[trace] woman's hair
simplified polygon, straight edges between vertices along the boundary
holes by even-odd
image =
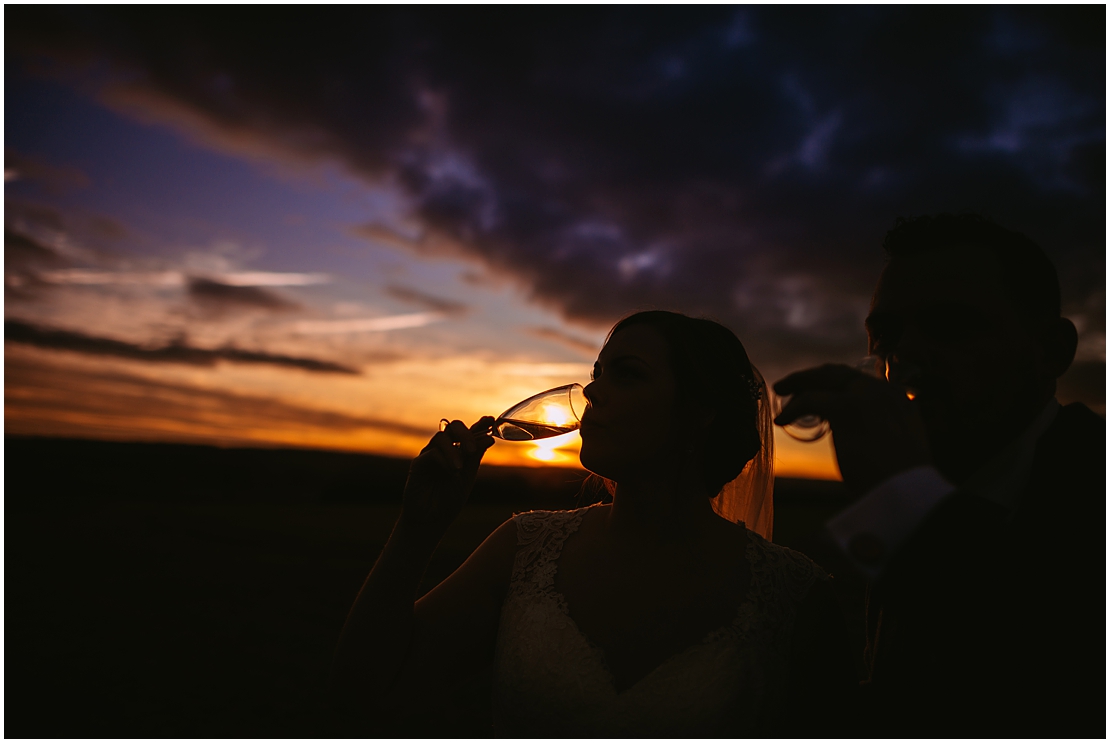
[[[679,407],[712,413],[709,424],[686,442],[700,453],[701,478],[714,502],[715,512],[732,521],[744,520],[750,528],[770,537],[770,518],[773,453],[770,407],[764,380],[749,359],[743,345],[733,332],[718,322],[667,311],[652,310],[634,313],[619,321],[609,333],[606,342],[622,329],[643,324],[655,330],[667,342]],[[767,521],[759,529],[753,520]]]

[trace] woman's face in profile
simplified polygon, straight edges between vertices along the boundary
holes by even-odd
[[[666,340],[648,325],[633,325],[615,333],[600,353],[592,373],[593,381],[584,389],[589,404],[583,418],[581,430],[582,445],[580,459],[585,468],[603,477],[620,482],[622,477],[641,476],[647,471],[656,470],[673,456],[676,385]]]

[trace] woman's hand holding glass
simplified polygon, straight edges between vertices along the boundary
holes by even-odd
[[[441,420],[440,429],[412,463],[405,491],[402,517],[407,524],[435,524],[446,528],[455,518],[467,500],[484,452],[493,444],[493,437],[511,441],[528,441],[556,436],[578,429],[581,417],[587,405],[581,384],[569,384],[536,394],[512,406],[496,418],[486,416],[468,428],[462,421]]]
[[[452,523],[465,503],[473,486],[479,465],[486,450],[494,443],[489,434],[494,423],[494,418],[487,416],[468,427],[459,419],[442,426],[411,464],[403,498],[402,521],[407,524],[425,526],[434,525],[444,529]]]

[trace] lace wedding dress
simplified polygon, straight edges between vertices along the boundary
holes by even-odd
[[[778,719],[783,715],[791,653],[792,631],[798,605],[816,581],[828,579],[824,572],[802,554],[774,545],[748,530],[747,558],[751,574],[750,588],[733,621],[664,662],[629,688],[618,693],[602,652],[583,635],[569,615],[564,598],[555,590],[555,576],[564,541],[578,528],[587,510],[532,512],[516,515],[518,545],[509,592],[502,610],[494,663],[493,714],[498,735],[518,737],[746,737],[774,730]]]

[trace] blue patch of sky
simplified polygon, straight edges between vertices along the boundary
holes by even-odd
[[[92,186],[43,197],[34,184],[8,183],[8,194],[47,200],[62,208],[78,208],[112,216],[145,237],[134,249],[147,254],[171,256],[185,248],[200,249],[217,240],[230,240],[265,249],[261,260],[269,270],[337,272],[356,276],[373,270],[374,262],[366,260],[375,247],[366,240],[346,233],[350,226],[376,219],[399,207],[397,200],[331,168],[320,169],[312,178],[277,177],[252,161],[217,152],[193,143],[167,127],[135,122],[58,83],[9,80],[6,92],[6,147],[55,165],[77,167],[89,176]]]

